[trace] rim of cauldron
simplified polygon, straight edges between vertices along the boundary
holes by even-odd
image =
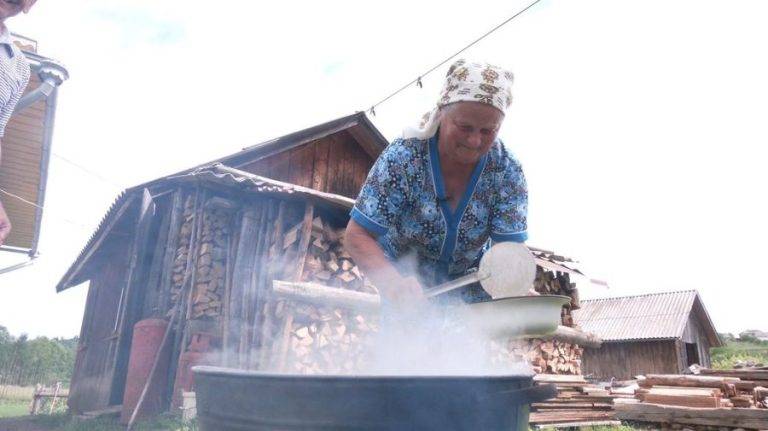
[[[509,380],[529,379],[535,376],[534,371],[522,372],[513,374],[507,373],[477,375],[471,374],[457,374],[453,375],[443,374],[405,374],[401,375],[385,374],[320,374],[310,375],[290,373],[267,372],[214,366],[199,365],[192,367],[192,371],[196,374],[232,376],[241,377],[252,377],[266,379],[320,380],[347,380],[351,381],[368,380],[411,380],[415,379],[435,381],[459,380],[468,381],[478,381],[491,379],[500,381]]]
[[[506,297],[493,299],[476,303],[477,304],[487,303],[514,299],[519,300],[530,300],[536,298],[559,298],[567,302],[571,301],[570,297],[562,295],[555,295],[543,294],[541,295],[529,295]],[[473,305],[472,303],[468,305]]]

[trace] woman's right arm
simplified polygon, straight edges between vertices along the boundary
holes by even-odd
[[[415,276],[402,276],[385,254],[373,235],[351,218],[346,229],[344,245],[348,252],[366,276],[370,278],[384,300],[390,303],[401,306],[415,306],[421,304],[424,300],[422,287]]]

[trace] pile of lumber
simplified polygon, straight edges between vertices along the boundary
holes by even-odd
[[[765,403],[768,396],[768,389],[757,385],[754,380],[742,380],[741,377],[763,377],[768,370],[737,370],[742,372],[737,376],[734,370],[713,370],[701,369],[701,375],[649,375],[638,381],[639,387],[635,392],[635,399],[626,399],[616,404],[617,417],[623,419],[684,425],[768,429],[768,410]]]
[[[721,370],[701,368],[698,372],[704,376],[712,376],[736,379],[735,387],[741,395],[753,395],[755,399],[755,403],[762,407],[766,407],[763,395],[768,387],[768,367],[756,367],[748,368],[743,368],[725,369]],[[763,401],[758,401],[759,397]]]
[[[530,424],[537,429],[548,428],[562,428],[605,425],[620,425],[613,412],[614,397],[608,389],[588,383],[582,376],[543,374],[539,374],[534,377],[535,384],[553,384],[557,386],[558,394],[556,398],[537,403],[531,404]]]

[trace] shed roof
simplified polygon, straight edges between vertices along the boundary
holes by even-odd
[[[88,280],[88,265],[109,233],[125,214],[131,214],[126,210],[138,200],[133,198],[146,189],[162,188],[172,183],[188,181],[216,183],[239,187],[253,192],[300,196],[322,201],[331,206],[339,208],[351,208],[353,201],[342,196],[322,192],[278,181],[241,171],[234,168],[324,137],[345,130],[353,136],[365,150],[376,157],[388,145],[386,140],[362,111],[246,148],[241,151],[207,163],[170,175],[159,178],[130,188],[121,194],[109,209],[83,249],[56,286],[58,292]]]
[[[713,324],[696,290],[681,291],[589,300],[582,300],[580,309],[574,311],[573,316],[577,324],[586,332],[594,333],[606,342],[641,340],[681,339],[692,312],[698,317],[712,345],[717,346],[721,344]]]

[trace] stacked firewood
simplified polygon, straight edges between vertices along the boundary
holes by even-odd
[[[536,372],[558,374],[581,374],[581,361],[583,350],[579,345],[568,342],[553,340],[529,339],[526,343],[522,343],[518,340],[510,340],[510,349],[512,354],[521,356],[531,364]],[[579,296],[576,284],[571,282],[567,273],[549,271],[538,265],[534,284],[534,288],[538,293],[548,295],[561,295],[571,297],[571,302],[561,309],[562,325],[568,327],[575,327],[571,311],[579,308]]]
[[[378,325],[376,317],[370,314],[341,307],[335,307],[309,301],[277,301],[273,316],[287,326],[283,330],[287,337],[273,345],[273,349],[285,351],[274,366],[280,370],[305,374],[333,373],[338,374],[348,374],[360,369],[366,360],[365,353],[370,351],[371,335],[376,332]],[[343,247],[344,228],[335,227],[318,215],[313,219],[307,249],[297,251],[298,256],[305,256],[299,282],[309,282],[328,287],[377,295],[377,290],[360,271]],[[303,222],[285,231],[282,242],[278,243],[285,251],[300,242]]]
[[[584,349],[575,344],[568,342],[556,340],[530,339],[521,340],[509,340],[508,345],[508,349],[513,360],[525,360],[533,366],[533,370],[537,373],[560,374],[581,374],[581,356]]]
[[[294,313],[290,333],[290,348],[284,371],[306,374],[353,374],[364,368],[369,359],[370,347],[378,325],[376,319],[363,314],[340,308],[334,308],[309,304],[294,304],[289,312]],[[284,306],[277,309],[275,314],[281,318],[289,306]]]
[[[571,297],[571,303],[565,306],[562,311],[562,325],[570,327],[575,327],[572,315],[572,310],[580,309],[578,290],[575,283],[570,282],[569,274],[565,273],[556,273],[537,266],[536,277],[534,283],[534,288],[538,293],[548,295],[559,295]]]
[[[226,274],[227,254],[229,234],[230,213],[224,209],[213,208],[206,210],[203,214],[199,247],[197,260],[194,289],[192,299],[192,319],[204,317],[213,318],[221,314]]]
[[[179,302],[187,269],[190,245],[194,223],[194,201],[193,196],[188,196],[184,203],[183,216],[183,221],[180,228],[177,247],[175,251],[174,259],[172,268],[171,285],[171,299],[174,304]]]
[[[343,246],[344,228],[336,229],[319,217],[313,220],[311,238],[302,276],[303,281],[315,282],[323,285],[370,293],[379,293],[376,289],[361,273]],[[296,240],[297,226],[287,232],[285,242],[290,243]]]
[[[639,387],[635,392],[635,399],[622,400],[617,406],[617,415],[622,419],[679,424],[704,430],[710,427],[749,428],[768,429],[768,409],[766,405],[767,389],[759,385],[760,378],[768,379],[768,370],[715,370],[701,369],[701,375],[648,375],[638,381]],[[741,380],[744,377],[755,380]]]

